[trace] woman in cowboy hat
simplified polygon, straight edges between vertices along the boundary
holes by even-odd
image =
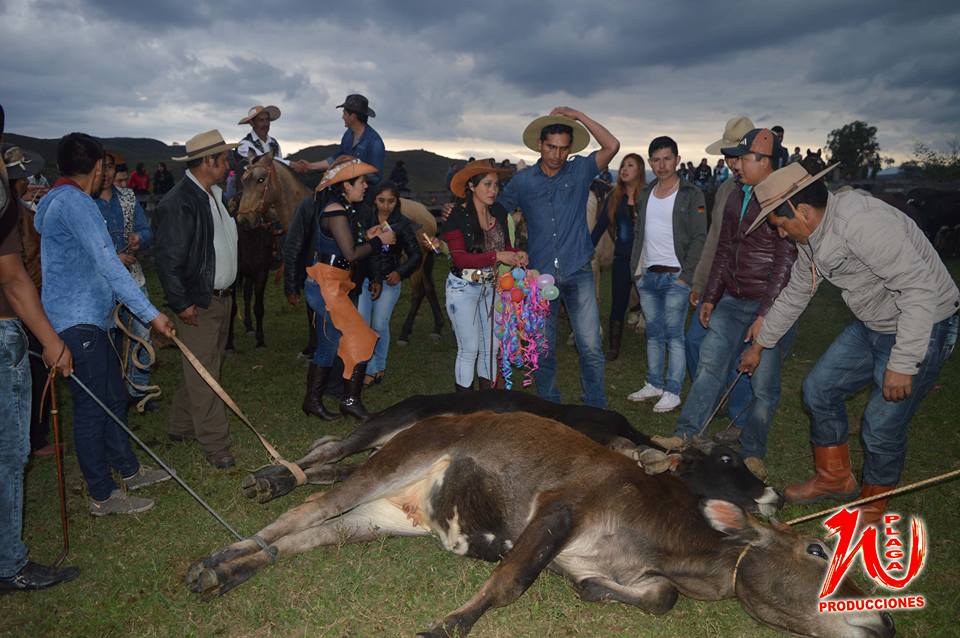
[[[395,243],[393,230],[383,230],[378,226],[368,231],[362,228],[355,205],[363,200],[367,186],[364,176],[376,172],[376,168],[353,157],[340,157],[325,173],[318,186],[313,210],[315,226],[312,243],[302,247],[313,252],[304,291],[308,303],[316,314],[317,347],[308,371],[306,396],[303,405],[304,412],[329,420],[337,418],[323,406],[322,399],[336,355],[344,361],[344,395],[339,407],[341,412],[362,420],[369,416],[360,400],[367,363],[373,353],[378,336],[365,322],[347,295],[354,286],[350,273],[354,262],[380,252],[383,246]],[[297,256],[284,252],[288,267],[298,261]]]
[[[446,306],[457,338],[458,348],[455,370],[457,392],[472,389],[475,369],[478,375],[480,389],[493,387],[495,376],[495,345],[491,323],[496,265],[527,266],[527,254],[512,247],[507,224],[508,211],[495,202],[499,193],[499,178],[505,171],[496,167],[491,160],[477,160],[469,163],[452,177],[450,188],[460,203],[454,209],[443,227],[442,239],[447,243],[452,261],[446,285]]]

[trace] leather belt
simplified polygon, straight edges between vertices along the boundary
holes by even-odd
[[[213,289],[211,294],[215,297],[227,297],[231,296],[231,289]]]
[[[19,318],[16,316],[10,316],[0,315],[0,321],[5,320],[16,320]]]
[[[681,268],[677,267],[658,265],[654,265],[646,268],[646,270],[656,273],[677,273],[681,271]]]
[[[451,269],[451,273],[455,276],[471,283],[488,283],[494,281],[494,271],[491,269],[474,269],[470,268],[462,269],[457,269]]]
[[[315,263],[321,263],[335,267],[344,270],[351,270],[351,262],[342,256],[328,253],[317,253],[315,256]]]

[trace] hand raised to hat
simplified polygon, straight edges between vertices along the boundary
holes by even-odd
[[[579,121],[583,114],[581,112],[566,106],[557,106],[550,113],[551,116],[560,116],[567,117],[571,119]]]

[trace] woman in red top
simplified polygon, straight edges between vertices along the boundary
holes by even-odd
[[[458,348],[455,370],[457,392],[472,389],[475,370],[479,378],[479,389],[493,388],[496,370],[496,343],[493,337],[492,317],[497,264],[526,267],[527,253],[512,248],[507,225],[508,212],[495,201],[499,192],[499,177],[503,172],[487,159],[469,163],[452,177],[450,189],[460,200],[443,226],[441,237],[449,248],[452,263],[446,286],[446,306],[457,338]]]
[[[134,191],[137,194],[149,193],[150,184],[150,180],[143,163],[142,162],[137,164],[136,169],[128,178],[128,187]]]

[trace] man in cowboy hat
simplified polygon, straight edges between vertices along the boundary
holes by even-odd
[[[536,119],[528,125],[523,134],[524,145],[541,154],[537,164],[513,177],[500,194],[498,201],[507,211],[521,209],[528,227],[530,267],[553,276],[569,315],[580,357],[581,381],[584,403],[596,407],[605,407],[604,371],[605,359],[600,334],[600,324],[591,263],[593,245],[584,214],[591,184],[598,171],[605,170],[619,149],[619,141],[604,127],[584,114],[568,107],[557,107],[548,115]],[[561,395],[555,384],[558,304],[552,304],[545,328],[547,350],[535,375],[538,395],[551,401],[561,402]],[[586,148],[592,135],[602,147],[588,156],[567,157]]]
[[[231,307],[230,289],[237,275],[238,261],[236,224],[224,205],[220,186],[228,167],[228,153],[238,145],[225,143],[219,131],[211,130],[195,136],[186,142],[186,156],[171,158],[186,163],[185,176],[160,201],[153,218],[155,241],[154,257],[157,272],[169,307],[175,312],[178,335],[214,378],[218,380],[227,337]],[[209,463],[221,470],[234,466],[229,429],[223,403],[184,356],[182,362],[184,382],[175,395],[168,421],[168,437],[174,441],[197,440]]]
[[[809,480],[786,487],[785,497],[793,503],[811,503],[824,499],[874,496],[892,490],[899,481],[905,460],[909,422],[926,393],[933,387],[942,366],[952,352],[957,338],[960,292],[932,245],[911,219],[882,201],[858,190],[831,195],[821,179],[833,166],[812,175],[806,160],[778,170],[755,189],[763,207],[751,230],[769,226],[802,246],[789,281],[769,310],[753,343],[741,359],[740,370],[753,373],[765,348],[775,347],[800,316],[816,292],[819,275],[838,287],[856,319],[833,341],[803,382],[803,401],[811,416],[811,441],[814,448],[815,475]],[[845,399],[872,384],[873,388],[860,428],[865,448],[861,490],[851,472]],[[878,522],[886,508],[886,498],[862,506],[861,522]]]
[[[291,162],[283,158],[279,144],[276,139],[269,134],[271,122],[280,118],[281,112],[277,106],[271,105],[266,106],[256,105],[249,110],[247,116],[238,121],[239,125],[249,124],[252,130],[239,142],[236,151],[241,160],[258,157],[269,152],[273,153],[274,158],[289,166],[297,172],[305,172],[307,163],[301,161]]]
[[[359,94],[350,94],[338,108],[343,108],[342,119],[347,130],[343,134],[338,152],[326,159],[318,162],[305,163],[305,167],[311,170],[327,170],[338,157],[349,156],[354,157],[377,168],[377,172],[368,178],[373,184],[383,179],[385,148],[382,139],[378,132],[368,123],[368,119],[376,116],[375,112],[369,105],[368,98]]]
[[[34,284],[24,268],[21,258],[20,237],[17,227],[21,217],[16,194],[8,191],[8,181],[26,180],[26,166],[39,170],[39,166],[29,153],[10,154],[4,152],[4,161],[0,163],[0,487],[0,593],[43,589],[71,580],[79,575],[78,568],[49,566],[28,560],[28,549],[22,540],[23,506],[23,477],[29,454],[31,376],[28,371],[27,340],[23,330],[25,326],[40,336],[44,362],[51,366],[59,365],[62,374],[67,377],[73,369],[71,354],[46,317]],[[0,139],[3,131],[3,110],[0,106]]]
[[[672,437],[656,437],[657,443],[671,449],[682,447],[700,433],[728,384],[745,340],[758,330],[763,317],[788,279],[798,250],[791,240],[780,237],[770,226],[748,235],[746,231],[759,214],[761,207],[752,189],[772,173],[778,147],[777,138],[769,129],[753,129],[742,138],[736,146],[721,148],[724,154],[739,158],[742,187],[727,199],[718,246],[698,317],[708,331],[703,341],[696,373]],[[765,353],[759,371],[751,379],[753,394],[739,440],[747,467],[762,480],[767,474],[763,463],[768,432],[780,398],[780,347]]]
[[[126,394],[118,360],[108,337],[113,308],[118,301],[142,321],[166,336],[172,336],[173,323],[151,304],[118,258],[100,212],[90,196],[100,192],[103,179],[104,148],[96,139],[81,133],[72,133],[63,137],[58,144],[57,163],[61,176],[40,203],[35,218],[35,225],[41,236],[42,302],[51,323],[73,354],[77,383],[72,384],[74,440],[78,459],[90,496],[89,511],[96,516],[118,513],[137,513],[152,508],[153,500],[132,496],[128,491],[171,478],[164,470],[142,467],[131,448],[127,435],[80,385],[81,382],[120,419],[126,419]],[[120,473],[127,490],[120,489],[113,480],[113,472]]]

